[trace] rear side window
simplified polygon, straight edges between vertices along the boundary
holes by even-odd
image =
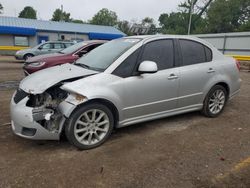
[[[113,73],[113,74],[118,76],[121,77],[125,78],[131,76],[136,65],[137,61],[140,51],[141,48],[139,48],[124,60]]]
[[[209,48],[205,46],[206,60],[208,62],[212,61],[213,57],[211,49],[209,49]]]
[[[206,51],[205,46],[200,43],[194,41],[188,40],[179,40],[182,53],[183,65],[184,66],[188,65],[197,64],[205,62],[207,62]],[[212,54],[210,49],[206,49],[211,53],[207,52],[210,57],[211,60],[212,58]]]
[[[54,49],[60,49],[64,48],[63,44],[59,43],[54,43]]]
[[[147,60],[156,62],[158,67],[158,70],[162,70],[166,69],[171,68],[174,66],[174,49],[173,40],[157,40],[159,41],[154,41],[146,44],[144,48],[144,50],[141,57],[141,62]]]
[[[64,43],[64,48],[65,48],[69,47],[73,45],[73,43]]]

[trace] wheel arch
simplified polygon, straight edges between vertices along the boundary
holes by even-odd
[[[206,98],[206,97],[210,91],[214,86],[219,85],[225,88],[227,93],[227,100],[229,98],[230,94],[230,88],[228,83],[224,81],[221,81],[213,83],[211,87],[206,91],[204,96],[203,99],[203,104],[204,102]]]
[[[225,88],[227,93],[227,99],[229,97],[230,93],[230,89],[229,85],[225,82],[220,82],[216,84],[213,86],[218,85],[219,85]]]
[[[29,52],[27,54],[26,52],[23,56],[24,59],[26,57],[24,56],[30,55],[35,56],[33,53]]]
[[[87,105],[93,103],[97,103],[102,104],[108,107],[111,111],[114,117],[114,127],[116,127],[119,121],[119,112],[116,106],[110,101],[106,99],[100,98],[94,98],[96,99],[91,99],[83,103],[78,105],[71,113],[72,115],[74,112],[74,111],[80,108],[85,105]]]

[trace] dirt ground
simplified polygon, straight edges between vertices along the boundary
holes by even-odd
[[[58,141],[34,141],[23,139],[13,135],[9,124],[10,120],[9,113],[9,101],[15,87],[23,76],[21,63],[6,63],[0,62],[0,187],[91,187],[151,188],[155,187],[178,188],[211,188],[250,188],[250,86],[250,72],[240,72],[243,80],[242,90],[238,96],[229,102],[223,114],[215,119],[205,118],[197,112],[140,124],[116,130],[105,144],[95,149],[87,151],[79,151],[64,140]]]

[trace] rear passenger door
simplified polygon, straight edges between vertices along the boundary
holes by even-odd
[[[180,86],[178,106],[180,108],[186,107],[190,107],[194,106],[195,107],[203,104],[203,100],[204,90],[208,82],[213,78],[215,71],[215,66],[212,60],[212,51],[206,46],[198,42],[190,40],[183,39],[179,39],[179,44],[180,54],[182,62],[180,69]]]

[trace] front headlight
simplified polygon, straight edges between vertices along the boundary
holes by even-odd
[[[86,96],[75,93],[69,93],[68,97],[65,99],[66,102],[76,105],[80,104],[88,100]]]
[[[28,64],[28,66],[35,67],[39,67],[43,66],[46,62],[36,62]]]
[[[21,51],[17,51],[16,53],[17,55],[21,53]]]

